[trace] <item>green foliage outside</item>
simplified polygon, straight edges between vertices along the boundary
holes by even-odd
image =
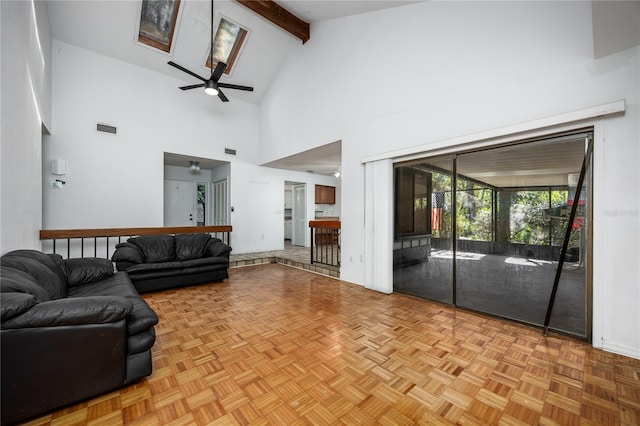
[[[511,198],[505,204],[509,206],[509,242],[536,245],[561,245],[563,240],[566,227],[566,220],[549,217],[544,210],[566,204],[568,190],[551,190],[546,188],[538,190],[497,192],[497,196]],[[457,179],[457,224],[458,238],[480,241],[490,241],[494,239],[492,198],[495,194],[490,188],[461,179]],[[452,180],[450,175],[434,172],[432,176],[433,193],[444,193],[444,205],[442,211],[442,228],[431,233],[434,238],[451,238],[451,192]],[[417,201],[422,209],[426,204],[426,198]],[[573,233],[571,245],[577,244],[577,235]],[[499,212],[495,212],[496,218]]]

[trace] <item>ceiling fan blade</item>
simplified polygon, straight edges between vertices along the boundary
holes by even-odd
[[[179,89],[184,90],[188,90],[196,88],[200,88],[204,87],[204,84],[198,84],[196,85],[192,85],[179,87]]]
[[[218,83],[218,87],[228,88],[232,89],[248,91],[252,91],[255,89],[252,87],[239,85],[224,83]]]
[[[229,100],[224,94],[221,90],[218,89],[218,96],[221,100],[223,102],[229,102]]]
[[[225,70],[227,66],[226,64],[222,62],[218,62],[215,69],[212,73],[211,79],[212,79],[217,82]]]
[[[174,67],[203,81],[206,81],[206,79],[183,67],[173,62],[174,61],[169,61],[168,64]]]

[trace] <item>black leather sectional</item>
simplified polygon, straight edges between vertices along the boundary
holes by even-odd
[[[112,258],[118,271],[126,271],[137,289],[140,293],[198,284],[209,283],[223,280],[228,277],[229,258],[231,247],[208,234],[153,235],[130,238],[126,242],[118,244]]]
[[[126,273],[114,273],[113,263],[107,259],[84,258],[63,260],[59,255],[30,250],[18,250],[6,254],[0,259],[1,353],[1,421],[3,425],[17,422],[51,410],[130,384],[152,373],[151,349],[155,341],[154,325],[159,321],[157,315],[139,295]]]

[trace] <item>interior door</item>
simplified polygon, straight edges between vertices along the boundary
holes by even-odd
[[[305,237],[307,228],[306,225],[306,185],[302,184],[303,185],[294,185],[292,188],[292,196],[293,200],[292,207],[293,228],[292,233],[292,245],[305,246]]]
[[[228,188],[228,181],[226,178],[213,183],[213,208],[214,216],[213,220],[215,226],[229,225],[230,223],[229,217]]]
[[[196,187],[195,189],[195,182],[169,179],[165,179],[164,184],[164,226],[168,227],[179,226],[196,226],[194,218]]]

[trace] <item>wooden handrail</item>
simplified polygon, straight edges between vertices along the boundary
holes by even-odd
[[[40,240],[55,239],[84,238],[105,237],[131,236],[169,234],[202,233],[232,232],[232,226],[228,225],[223,226],[206,226],[168,227],[154,227],[132,228],[114,228],[92,229],[43,230],[40,231]]]
[[[310,252],[311,264],[317,263],[340,267],[340,244],[341,222],[338,220],[314,220],[309,222],[310,234]]]
[[[309,221],[309,227],[312,228],[341,228],[341,222],[339,221],[319,220],[315,220],[313,221]]]

